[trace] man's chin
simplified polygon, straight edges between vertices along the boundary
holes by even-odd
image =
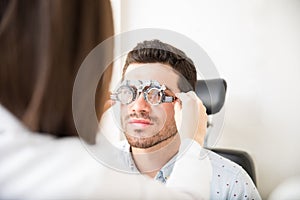
[[[157,131],[149,130],[140,129],[134,128],[136,129],[131,129],[127,130],[125,134],[126,138],[130,138],[134,141],[138,141],[145,142],[152,140],[156,137],[157,137],[158,133]]]
[[[151,147],[155,145],[155,142],[147,141],[146,141],[142,139],[129,136],[126,136],[128,142],[131,147],[139,148],[144,149],[150,148]]]
[[[155,140],[150,138],[143,138],[137,137],[126,135],[127,140],[130,146],[133,147],[137,148],[144,149],[150,148],[160,144],[165,141],[172,138],[176,135],[176,133],[172,135],[169,135],[171,136],[159,140]]]

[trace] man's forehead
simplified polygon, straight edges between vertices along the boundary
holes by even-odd
[[[148,70],[150,71],[152,69],[156,71],[158,70],[159,71],[171,71],[172,69],[172,67],[167,64],[160,63],[156,62],[158,63],[133,63],[129,64],[129,66],[127,67],[125,75],[131,72],[132,71],[137,70],[143,68],[142,70]]]
[[[122,85],[127,85],[139,87],[140,86],[145,86],[143,87],[152,86],[158,86],[158,87],[164,84],[159,83],[157,80],[131,80],[125,79],[122,83]]]
[[[158,63],[147,63],[143,64],[137,63],[139,64],[135,63],[129,65],[124,77],[124,80],[130,80],[134,81],[143,80],[150,80],[158,82],[160,85],[164,85],[168,88],[174,91],[179,92],[178,85],[179,75],[169,66],[164,64]]]

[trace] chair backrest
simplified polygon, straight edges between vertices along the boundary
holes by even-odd
[[[197,95],[201,99],[207,110],[207,114],[209,115],[214,114],[219,112],[223,106],[224,105],[227,88],[227,84],[225,80],[223,79],[210,79],[206,80],[198,80],[196,84],[196,91],[195,91]]]
[[[210,115],[218,113],[222,108],[224,104],[227,88],[227,82],[223,79],[209,79],[207,80],[198,80],[196,86],[196,92],[197,96],[201,99],[207,110],[207,114]],[[242,167],[249,175],[252,179],[256,186],[256,179],[255,168],[253,160],[247,152],[239,150],[235,150],[219,148],[206,148],[236,163]]]

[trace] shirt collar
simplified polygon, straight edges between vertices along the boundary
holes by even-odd
[[[177,158],[178,153],[172,157],[161,169],[156,175],[154,178],[156,180],[163,183],[166,183],[172,172],[175,162]],[[131,153],[131,149],[129,143],[126,141],[124,141],[122,145],[122,149],[127,153],[123,154],[126,155],[124,160],[126,164],[127,165],[128,165],[130,169],[134,172],[140,173],[137,168],[134,161]]]

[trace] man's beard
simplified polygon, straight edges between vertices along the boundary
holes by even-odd
[[[128,130],[125,130],[125,135],[130,146],[138,148],[149,148],[161,143],[162,142],[173,137],[177,134],[177,129],[176,124],[174,119],[168,122],[166,121],[162,129],[161,130],[157,130],[156,129],[157,133],[153,133],[152,135],[147,137],[143,136],[137,136],[135,135],[140,135],[139,132],[142,134],[143,130],[139,129],[134,130],[135,134],[133,134],[126,132]],[[125,122],[127,118],[133,117],[152,120],[151,121],[156,123],[158,119],[154,117],[151,117],[145,113],[133,113],[131,114],[125,118]]]

